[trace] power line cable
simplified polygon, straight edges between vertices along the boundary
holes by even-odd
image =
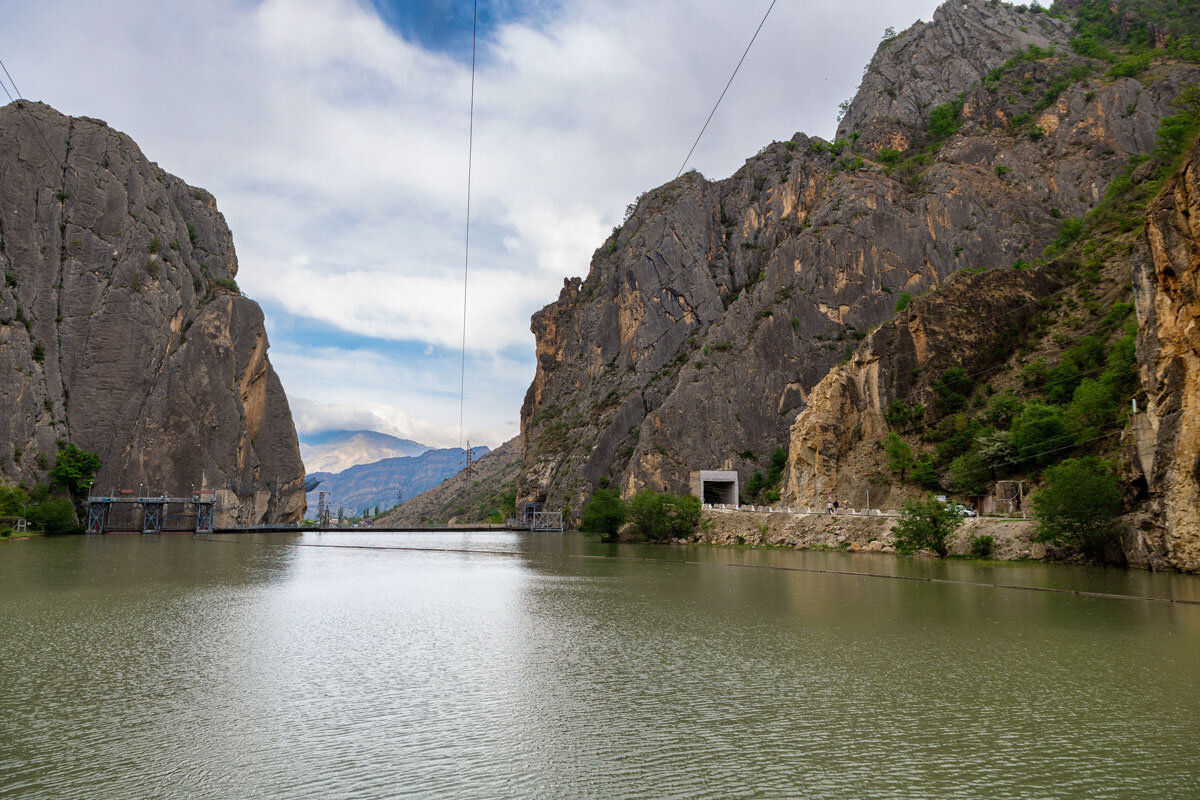
[[[1200,605],[1200,601],[1183,598],[1132,595],[1030,585],[995,583],[954,579],[773,564],[701,561],[696,560],[595,554],[473,548],[430,547],[395,545],[329,544],[306,542],[279,542],[247,541],[238,534],[226,532],[215,534],[219,536],[233,535],[240,538],[213,538],[214,534],[193,534],[192,541],[248,546],[417,552],[463,555],[574,560],[592,560],[636,562],[731,569],[744,569],[885,579],[928,583],[953,584],[986,588],[1032,591],[1106,599]]]
[[[740,68],[777,0],[772,0],[764,15],[732,73],[687,155],[683,161],[675,178],[680,176],[694,152],[698,144]]]
[[[5,64],[0,59],[0,67],[13,87],[13,91],[16,95],[15,99],[0,80],[0,86],[8,97],[22,115],[23,120],[30,131],[46,151],[52,163],[56,161],[55,155],[44,134],[40,121],[29,112],[22,103],[16,101],[25,100]],[[34,125],[30,126],[29,121],[32,117]]]
[[[470,97],[468,162],[464,262],[462,333],[460,372],[460,403],[459,442],[460,450],[464,445],[465,372],[465,348],[466,342],[469,263],[470,207],[471,199],[471,185],[473,162],[473,118],[475,82],[477,26],[477,14],[478,0],[474,0],[473,7],[472,49]]]

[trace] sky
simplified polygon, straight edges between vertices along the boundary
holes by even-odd
[[[284,385],[300,435],[330,428],[372,429],[437,446],[498,445],[518,432],[520,405],[535,368],[530,314],[556,299],[564,278],[586,275],[592,254],[638,194],[673,178],[770,0],[610,0],[480,0],[476,59],[470,255],[467,291],[465,431],[459,421],[472,16],[471,1],[329,0],[75,0],[0,0],[0,55],[24,94],[70,114],[99,118],[133,137],[151,161],[214,194],[234,234],[241,290],[264,307],[274,365]],[[688,166],[715,180],[729,176],[764,145],[800,132],[832,138],[838,104],[852,95],[884,29],[929,19],[937,3],[927,0],[779,0]]]

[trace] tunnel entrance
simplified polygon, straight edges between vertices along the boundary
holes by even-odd
[[[690,479],[691,493],[706,504],[738,507],[739,500],[738,473],[733,470],[700,470],[691,472]]]

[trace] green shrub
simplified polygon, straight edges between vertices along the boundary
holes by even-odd
[[[74,507],[71,501],[66,498],[48,498],[28,507],[27,515],[30,525],[41,530],[48,535],[61,535],[80,532],[81,528],[76,517]]]
[[[32,360],[38,363],[43,363],[45,356],[45,349],[42,343],[38,342],[35,342],[32,349],[31,354]]]
[[[1115,419],[1118,408],[1111,389],[1098,380],[1088,378],[1081,381],[1076,388],[1071,402],[1066,412],[1069,423],[1077,441],[1086,441],[1094,438]]]
[[[231,278],[217,278],[212,279],[212,283],[217,286],[235,294],[240,294],[240,290],[235,280]]]
[[[944,140],[955,133],[961,125],[961,114],[963,106],[963,99],[961,95],[953,101],[935,107],[930,114],[929,133],[935,140]]]
[[[1004,165],[997,165],[994,170],[996,175],[1002,177],[1008,174],[1011,170],[1010,168]]]
[[[911,447],[907,442],[900,438],[898,434],[893,431],[878,443],[887,455],[889,469],[903,481],[915,463]]]
[[[1150,54],[1146,54],[1132,55],[1122,58],[1113,65],[1107,72],[1108,76],[1113,78],[1134,77],[1138,75],[1148,67],[1150,62]]]
[[[63,488],[74,497],[85,497],[91,485],[96,472],[101,464],[98,454],[83,451],[73,444],[64,444],[60,446],[55,465],[49,475],[52,486]]]
[[[973,536],[969,540],[970,554],[978,558],[987,558],[992,554],[995,542],[994,537],[990,535],[982,534]]]
[[[906,291],[902,291],[898,297],[894,306],[894,313],[900,313],[905,311],[913,299],[912,294]]]
[[[1013,420],[1021,411],[1023,404],[1022,400],[1010,389],[1009,389],[992,397],[984,414],[985,421],[994,426],[1001,428],[1007,428],[1011,426]]]
[[[1070,41],[1071,49],[1076,53],[1086,57],[1109,62],[1115,61],[1115,57],[1109,49],[1100,43],[1091,35],[1073,37]]]
[[[601,534],[605,540],[612,540],[627,517],[627,510],[618,493],[607,489],[597,489],[583,507],[581,517],[580,531]]]
[[[881,163],[888,165],[895,165],[900,159],[901,155],[901,151],[895,148],[881,148],[878,153],[878,158]]]
[[[701,503],[698,498],[689,496],[681,497],[649,490],[642,490],[635,494],[628,503],[628,516],[635,532],[651,540],[662,540],[674,538],[684,538],[694,533],[699,524],[701,512]]]
[[[949,469],[950,486],[957,492],[970,495],[981,495],[986,493],[990,475],[990,471],[978,452],[973,451],[962,454],[951,461]]]
[[[1046,487],[1033,496],[1034,509],[1040,520],[1036,537],[1038,541],[1052,544],[1073,546],[1089,557],[1100,558],[1117,535],[1116,520],[1122,499],[1117,479],[1108,463],[1091,458],[1067,460],[1045,471]]]
[[[963,521],[961,516],[928,494],[925,498],[906,502],[894,530],[897,550],[906,553],[911,553],[926,549],[932,550],[940,557],[945,557],[948,552],[948,539]]]
[[[970,390],[972,381],[964,367],[952,367],[946,369],[940,378],[932,383],[932,387],[937,395],[941,408],[948,413],[953,413],[965,409],[967,405],[967,400],[966,396]]]
[[[0,485],[0,516],[20,516],[23,507],[28,501],[28,496],[23,490],[15,486],[8,486]]]
[[[1011,441],[1016,457],[1020,462],[1038,466],[1046,464],[1056,459],[1055,453],[1073,445],[1074,441],[1062,408],[1035,401],[1029,402],[1014,421],[1011,430]]]

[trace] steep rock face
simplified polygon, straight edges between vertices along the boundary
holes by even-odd
[[[1183,166],[1148,211],[1146,233],[1148,249],[1135,274],[1136,302],[1139,321],[1138,355],[1142,384],[1146,392],[1146,411],[1134,423],[1139,457],[1137,465],[1144,475],[1156,526],[1141,534],[1149,539],[1144,549],[1165,559],[1170,566],[1187,571],[1200,571],[1200,421],[1200,146],[1194,146]]]
[[[1041,14],[1022,13],[1007,3],[986,6],[986,0],[944,3],[934,13],[932,22],[918,22],[878,48],[864,75],[854,102],[839,125],[839,137],[858,130],[868,142],[890,144],[910,138],[926,124],[930,108],[948,102],[1017,52],[1032,45],[1042,48],[1065,44],[1070,34],[1070,23]]]
[[[1023,33],[1010,8],[972,2],[944,5],[933,23],[921,27],[921,41],[938,43],[931,50],[912,45],[906,58],[926,86],[898,108],[882,83],[867,82],[850,109],[844,129],[861,135],[836,147],[798,134],[789,142],[771,144],[727,180],[711,182],[692,172],[641,197],[630,219],[595,253],[587,279],[568,279],[558,301],[533,316],[539,366],[521,412],[525,455],[518,495],[575,511],[604,477],[627,494],[643,487],[685,492],[688,471],[730,464],[748,478],[762,455],[787,442],[789,423],[808,401],[808,392],[868,330],[889,318],[898,292],[924,290],[961,268],[1007,268],[1053,239],[1059,216],[1081,216],[1095,204],[1128,155],[1150,149],[1156,125],[1180,85],[1196,78],[1192,68],[1164,68],[1152,81],[1076,79],[1043,108],[1020,91],[998,93],[974,83],[983,71],[1032,41]],[[1064,54],[1020,63],[1010,80],[1038,85],[1082,60],[1065,48],[1067,26],[1051,20],[1035,34]],[[930,113],[929,103],[964,93],[959,129],[943,141],[930,142],[905,126]],[[927,149],[911,174],[886,169],[874,148],[884,145]],[[1015,109],[1037,120],[1037,136],[1005,127]],[[981,55],[977,40],[984,30],[1000,31],[994,53]],[[969,68],[945,69],[947,47]],[[968,19],[974,35],[960,35]]]
[[[218,494],[218,524],[298,521],[304,513],[304,472],[287,400],[267,357],[268,343],[259,306],[232,290],[237,264],[230,232],[209,193],[188,185],[149,162],[130,138],[97,120],[67,117],[40,103],[0,107],[0,265],[7,279],[0,293],[0,367],[7,376],[0,397],[0,469],[11,480],[44,480],[46,466],[54,461],[57,441],[69,441],[102,457],[96,488],[182,493],[207,487]]]
[[[907,311],[866,338],[849,363],[834,368],[811,392],[807,407],[796,417],[790,432],[788,468],[784,480],[783,501],[792,505],[819,507],[831,496],[862,507],[868,489],[875,505],[898,501],[892,481],[880,478],[882,455],[875,443],[890,431],[884,412],[897,398],[932,406],[936,399],[930,383],[948,367],[963,367],[971,374],[992,360],[997,349],[1004,351],[1041,309],[1037,301],[1057,286],[1045,273],[1008,270],[957,276],[929,296],[915,299]]]

